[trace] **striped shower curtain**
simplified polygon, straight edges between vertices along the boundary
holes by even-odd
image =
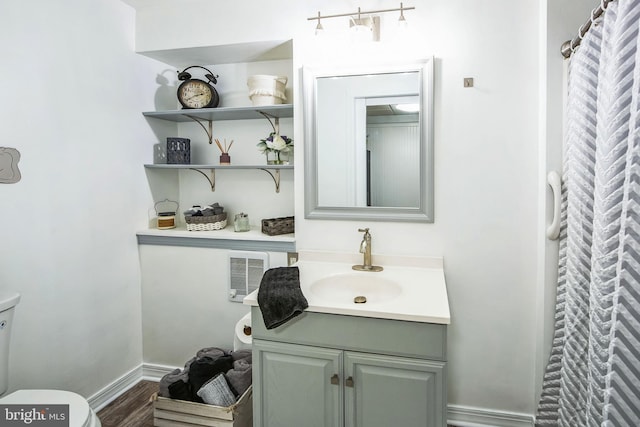
[[[536,425],[576,427],[589,426],[640,426],[640,52],[638,45],[640,22],[640,0],[619,0],[610,4],[597,24],[593,25],[570,60],[567,114],[567,135],[563,175],[562,221],[554,340],[537,412]]]

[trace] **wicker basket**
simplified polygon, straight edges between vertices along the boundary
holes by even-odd
[[[292,215],[291,217],[287,217],[264,219],[262,221],[262,233],[272,236],[277,235],[292,233],[294,232],[295,226],[294,218]]]
[[[227,225],[227,213],[223,213],[218,215],[204,216],[185,216],[185,220],[188,231],[211,231],[224,229]]]

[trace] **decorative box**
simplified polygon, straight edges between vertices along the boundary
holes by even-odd
[[[262,233],[272,236],[277,235],[292,233],[294,232],[295,226],[294,217],[292,216],[290,217],[285,217],[265,219],[262,220]]]
[[[166,149],[167,153],[167,164],[190,164],[190,139],[185,138],[171,137],[167,137],[167,145]]]

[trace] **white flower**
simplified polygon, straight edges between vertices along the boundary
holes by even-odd
[[[285,140],[279,135],[274,135],[273,137],[273,141],[271,142],[267,141],[267,145],[270,149],[278,151],[283,150],[287,145]]]

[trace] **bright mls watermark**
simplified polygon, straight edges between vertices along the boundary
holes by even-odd
[[[0,427],[28,426],[37,427],[69,427],[69,404],[45,405],[20,405],[16,404],[0,405]]]

